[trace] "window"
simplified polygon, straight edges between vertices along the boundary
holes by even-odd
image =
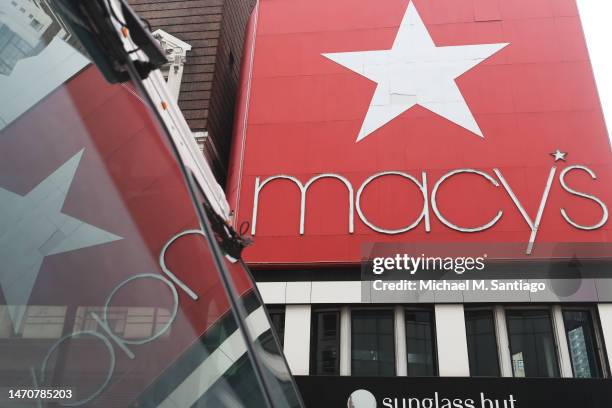
[[[489,309],[475,309],[473,310],[465,309],[465,319],[469,360],[470,376],[486,376],[495,377],[500,375],[495,327],[493,311]]]
[[[534,310],[509,309],[506,313],[513,371],[515,377],[559,377],[559,370],[550,313],[548,309]]]
[[[35,49],[31,46],[18,35],[9,29],[8,26],[0,24],[0,75],[9,75],[18,61],[26,57],[31,56]]]
[[[598,349],[592,315],[590,310],[579,310],[565,309],[563,312],[563,317],[567,339],[574,377],[581,378],[598,378],[603,377],[603,372],[598,353]]]
[[[394,323],[394,315],[393,310],[371,309],[369,310],[353,310],[351,314],[351,374],[355,376],[395,376]]]
[[[96,331],[100,330],[99,324],[92,315],[94,312],[103,322],[106,316],[106,322],[110,330],[115,334],[125,339],[132,340],[138,340],[148,338],[163,330],[165,332],[159,337],[164,338],[170,335],[171,328],[164,329],[171,317],[171,312],[167,309],[156,307],[128,307],[112,306],[107,308],[99,306],[79,306],[76,311],[74,327],[73,331],[89,330]]]
[[[311,364],[310,371],[312,375],[339,375],[340,359],[340,311],[337,309],[313,309],[312,316],[311,359]]]
[[[30,24],[32,27],[38,31],[40,31],[42,27],[42,24],[36,19],[32,19],[31,23]]]
[[[264,350],[272,354],[278,354],[280,350],[275,341],[273,331],[276,332],[281,348],[284,343],[285,312],[285,306],[277,305],[278,306],[270,305],[265,307],[266,310],[270,319],[271,329],[266,331],[258,338]]]
[[[9,307],[5,305],[0,305],[0,339],[20,338],[27,339],[56,339],[61,337],[64,326],[67,308],[66,306],[34,305],[27,306],[22,323],[16,330],[14,330],[9,313]]]
[[[281,346],[284,344],[284,338],[285,316],[285,306],[266,306],[270,319],[272,326],[276,332]]]
[[[433,312],[421,310],[405,310],[406,339],[407,359],[407,376],[435,376],[437,373]]]

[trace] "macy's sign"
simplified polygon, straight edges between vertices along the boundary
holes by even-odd
[[[499,210],[495,216],[483,225],[471,227],[461,226],[452,222],[445,217],[437,202],[437,195],[440,187],[445,183],[450,182],[453,177],[460,174],[470,174],[474,176],[483,178],[496,187],[503,188],[518,210],[531,231],[527,247],[526,254],[531,254],[541,221],[553,183],[557,179],[564,191],[572,195],[594,201],[601,209],[601,217],[597,222],[591,225],[582,225],[573,220],[564,208],[560,209],[561,216],[568,224],[577,229],[584,230],[595,230],[605,225],[608,219],[608,210],[606,204],[600,199],[594,195],[578,191],[567,184],[566,177],[571,172],[584,171],[594,180],[598,179],[595,172],[586,166],[580,165],[571,165],[560,171],[557,178],[557,167],[553,166],[549,173],[535,218],[531,217],[498,168],[493,169],[494,176],[484,171],[468,168],[463,168],[450,171],[438,179],[433,186],[430,196],[428,192],[428,182],[427,173],[423,170],[420,180],[408,173],[399,171],[385,171],[377,173],[367,178],[359,187],[355,196],[353,185],[347,178],[339,174],[327,173],[316,175],[304,183],[295,177],[283,174],[271,176],[263,180],[257,177],[255,181],[254,199],[251,222],[251,234],[256,235],[259,202],[260,194],[264,187],[273,181],[285,179],[294,183],[299,189],[301,194],[300,203],[300,213],[299,234],[303,235],[304,231],[307,191],[317,181],[325,178],[338,180],[344,184],[348,193],[349,208],[348,221],[348,232],[352,234],[354,230],[354,215],[355,209],[361,221],[367,226],[378,233],[391,235],[405,233],[424,223],[426,233],[431,231],[430,220],[430,208],[439,221],[450,229],[465,233],[481,232],[493,227],[503,217],[503,211]],[[416,185],[423,197],[423,206],[419,216],[409,225],[396,229],[386,229],[376,225],[367,218],[363,211],[361,203],[362,195],[371,182],[376,179],[389,176],[399,176]]]

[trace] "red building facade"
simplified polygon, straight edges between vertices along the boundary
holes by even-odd
[[[551,265],[576,257],[590,261],[607,258],[610,227],[607,211],[612,200],[612,154],[576,1],[415,0],[385,2],[297,1],[261,1],[253,13],[248,31],[227,194],[236,227],[253,235],[254,244],[245,251],[245,260],[254,269],[266,302],[274,305],[284,322],[285,352],[295,374],[305,375],[303,386],[314,394],[319,374],[338,375],[339,402],[351,387],[364,387],[375,376],[483,376],[474,359],[473,321],[489,325],[493,377],[580,377],[568,313],[580,306],[593,322],[594,347],[604,350],[610,323],[610,291],[604,274],[589,272],[572,290],[561,290]],[[380,293],[360,275],[360,266],[381,248],[384,253],[447,251],[463,246],[499,262],[514,261],[513,273],[547,281],[546,289],[538,293],[528,292],[432,289]],[[516,323],[540,319],[552,339],[548,352],[519,350],[526,339],[515,333]],[[414,327],[431,327],[418,344],[428,343],[428,351],[414,345]],[[602,371],[590,377],[607,377],[608,356],[602,351],[597,358]],[[362,344],[364,321],[379,328]],[[528,354],[549,356],[541,371]],[[535,262],[548,271],[545,276],[529,275]],[[430,361],[426,371],[413,369],[419,357]],[[306,403],[331,403],[323,397],[305,395]],[[521,307],[542,316],[517,316]],[[398,387],[417,384],[395,379]],[[380,405],[383,392],[371,391]],[[369,378],[351,382],[343,376]],[[478,321],[479,306],[486,317]],[[329,337],[320,333],[327,326]]]

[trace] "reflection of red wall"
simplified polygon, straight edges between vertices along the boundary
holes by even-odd
[[[162,274],[158,258],[163,245],[182,230],[198,228],[199,224],[177,163],[168,147],[165,136],[150,117],[148,110],[130,86],[108,85],[95,68],[88,67],[0,133],[0,186],[21,195],[26,194],[76,153],[85,150],[64,205],[62,212],[120,236],[123,240],[46,257],[28,304],[37,305],[68,305],[68,322],[65,334],[72,332],[72,318],[78,306],[103,306],[114,287],[131,276],[144,273]],[[179,289],[179,315],[170,328],[170,335],[141,346],[129,346],[137,357],[130,361],[116,345],[117,365],[111,385],[92,406],[126,406],[132,401],[210,326],[227,313],[229,306],[210,252],[201,236],[188,236],[177,241],[167,252],[166,265],[201,297],[195,302]],[[53,340],[30,341],[17,339],[2,342],[0,353],[1,366],[10,370],[17,384],[27,384],[30,379],[29,367],[39,365]],[[111,306],[156,306],[170,310],[172,305],[169,288],[157,281],[139,280],[124,286]],[[103,349],[91,354],[91,348],[83,347],[83,356],[75,360],[87,365],[89,371],[105,376],[109,357]],[[248,277],[238,271],[233,274],[239,290],[242,294],[251,288]],[[81,372],[77,365],[66,367],[64,379],[78,377]],[[6,304],[0,292],[0,304]],[[101,383],[94,377],[93,384]]]
[[[333,172],[349,178],[356,193],[363,180],[375,173],[388,170],[404,171],[420,179],[421,171],[427,171],[429,190],[445,172],[459,168],[479,168],[494,177],[493,169],[498,167],[533,220],[536,214],[549,172],[554,163],[550,153],[558,149],[568,152],[568,162],[556,162],[558,168],[536,242],[609,242],[610,223],[595,231],[580,231],[565,223],[559,211],[563,206],[575,221],[589,226],[601,218],[601,209],[593,202],[568,194],[558,182],[559,171],[570,165],[579,164],[590,167],[598,176],[596,182],[580,171],[568,175],[568,183],[576,189],[595,195],[612,206],[612,156],[575,1],[523,0],[413,0],[437,46],[510,42],[509,46],[458,78],[457,83],[485,136],[484,140],[421,107],[414,107],[357,144],[355,140],[376,84],[322,57],[321,53],[390,48],[409,1],[378,2],[339,0],[294,0],[282,2],[260,1],[252,68],[245,72],[242,91],[249,94],[236,123],[238,127],[229,195],[236,212],[236,224],[251,220],[255,178],[287,173],[306,183],[315,174]],[[431,213],[431,233],[425,233],[423,223],[408,233],[392,236],[376,233],[363,224],[355,213],[355,234],[347,234],[348,204],[346,189],[336,180],[321,180],[308,193],[305,235],[299,236],[299,190],[288,181],[274,181],[261,192],[255,244],[244,255],[249,263],[287,263],[358,262],[361,243],[410,241],[447,242],[460,241],[527,242],[531,231],[506,192],[471,174],[451,178],[439,191],[438,204],[446,217],[457,224],[469,226],[483,225],[501,209],[505,212],[498,224],[483,233],[465,234],[448,229]],[[416,187],[399,178],[382,178],[371,184],[363,195],[363,209],[369,219],[381,227],[398,228],[412,223],[423,202]],[[246,130],[240,128],[246,118]]]

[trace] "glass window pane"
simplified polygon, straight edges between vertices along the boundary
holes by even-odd
[[[35,31],[27,17],[0,19],[0,145],[0,329],[0,377],[5,388],[23,389],[36,384],[41,388],[71,388],[74,394],[70,404],[90,407],[165,406],[200,406],[200,401],[213,401],[208,406],[262,406],[264,385],[276,407],[300,406],[298,394],[244,263],[219,252],[220,234],[228,234],[222,211],[215,213],[211,195],[203,195],[200,188],[222,191],[209,174],[204,161],[193,167],[195,175],[185,168],[175,146],[193,138],[172,100],[164,105],[166,125],[176,131],[171,137],[135,83],[110,84],[83,52],[77,36],[91,30],[70,31],[71,14],[55,9],[53,3],[15,0],[36,17]],[[6,393],[0,393],[0,406],[12,406]],[[157,97],[156,79],[146,87]],[[244,332],[249,331],[251,343],[245,341]],[[202,181],[193,184],[184,175]]]
[[[500,376],[497,345],[493,312],[492,310],[465,310],[465,317],[470,373],[471,376]]]
[[[437,367],[435,353],[433,313],[430,311],[421,311],[405,310],[407,360],[407,376],[433,376],[437,375]]]
[[[574,376],[578,378],[595,378],[603,376],[598,356],[594,329],[590,311],[586,310],[564,310],[563,315],[568,344]]]
[[[352,358],[351,374],[357,376],[388,376],[395,375],[394,325],[393,310],[354,310],[352,314],[351,330],[352,334],[351,340]]]
[[[559,377],[559,370],[550,314],[549,310],[508,310],[506,313],[511,352],[513,371],[515,377]]]
[[[279,339],[281,345],[284,345],[284,338],[285,316],[285,307],[283,306],[278,307],[270,308],[270,316],[273,328],[275,329]]]
[[[266,306],[268,313],[272,326],[276,333],[280,342],[281,346],[284,345],[284,338],[285,316],[285,306]]]
[[[339,375],[340,318],[340,312],[337,310],[331,310],[313,310],[312,326],[313,324],[312,341],[311,374],[316,375]]]

